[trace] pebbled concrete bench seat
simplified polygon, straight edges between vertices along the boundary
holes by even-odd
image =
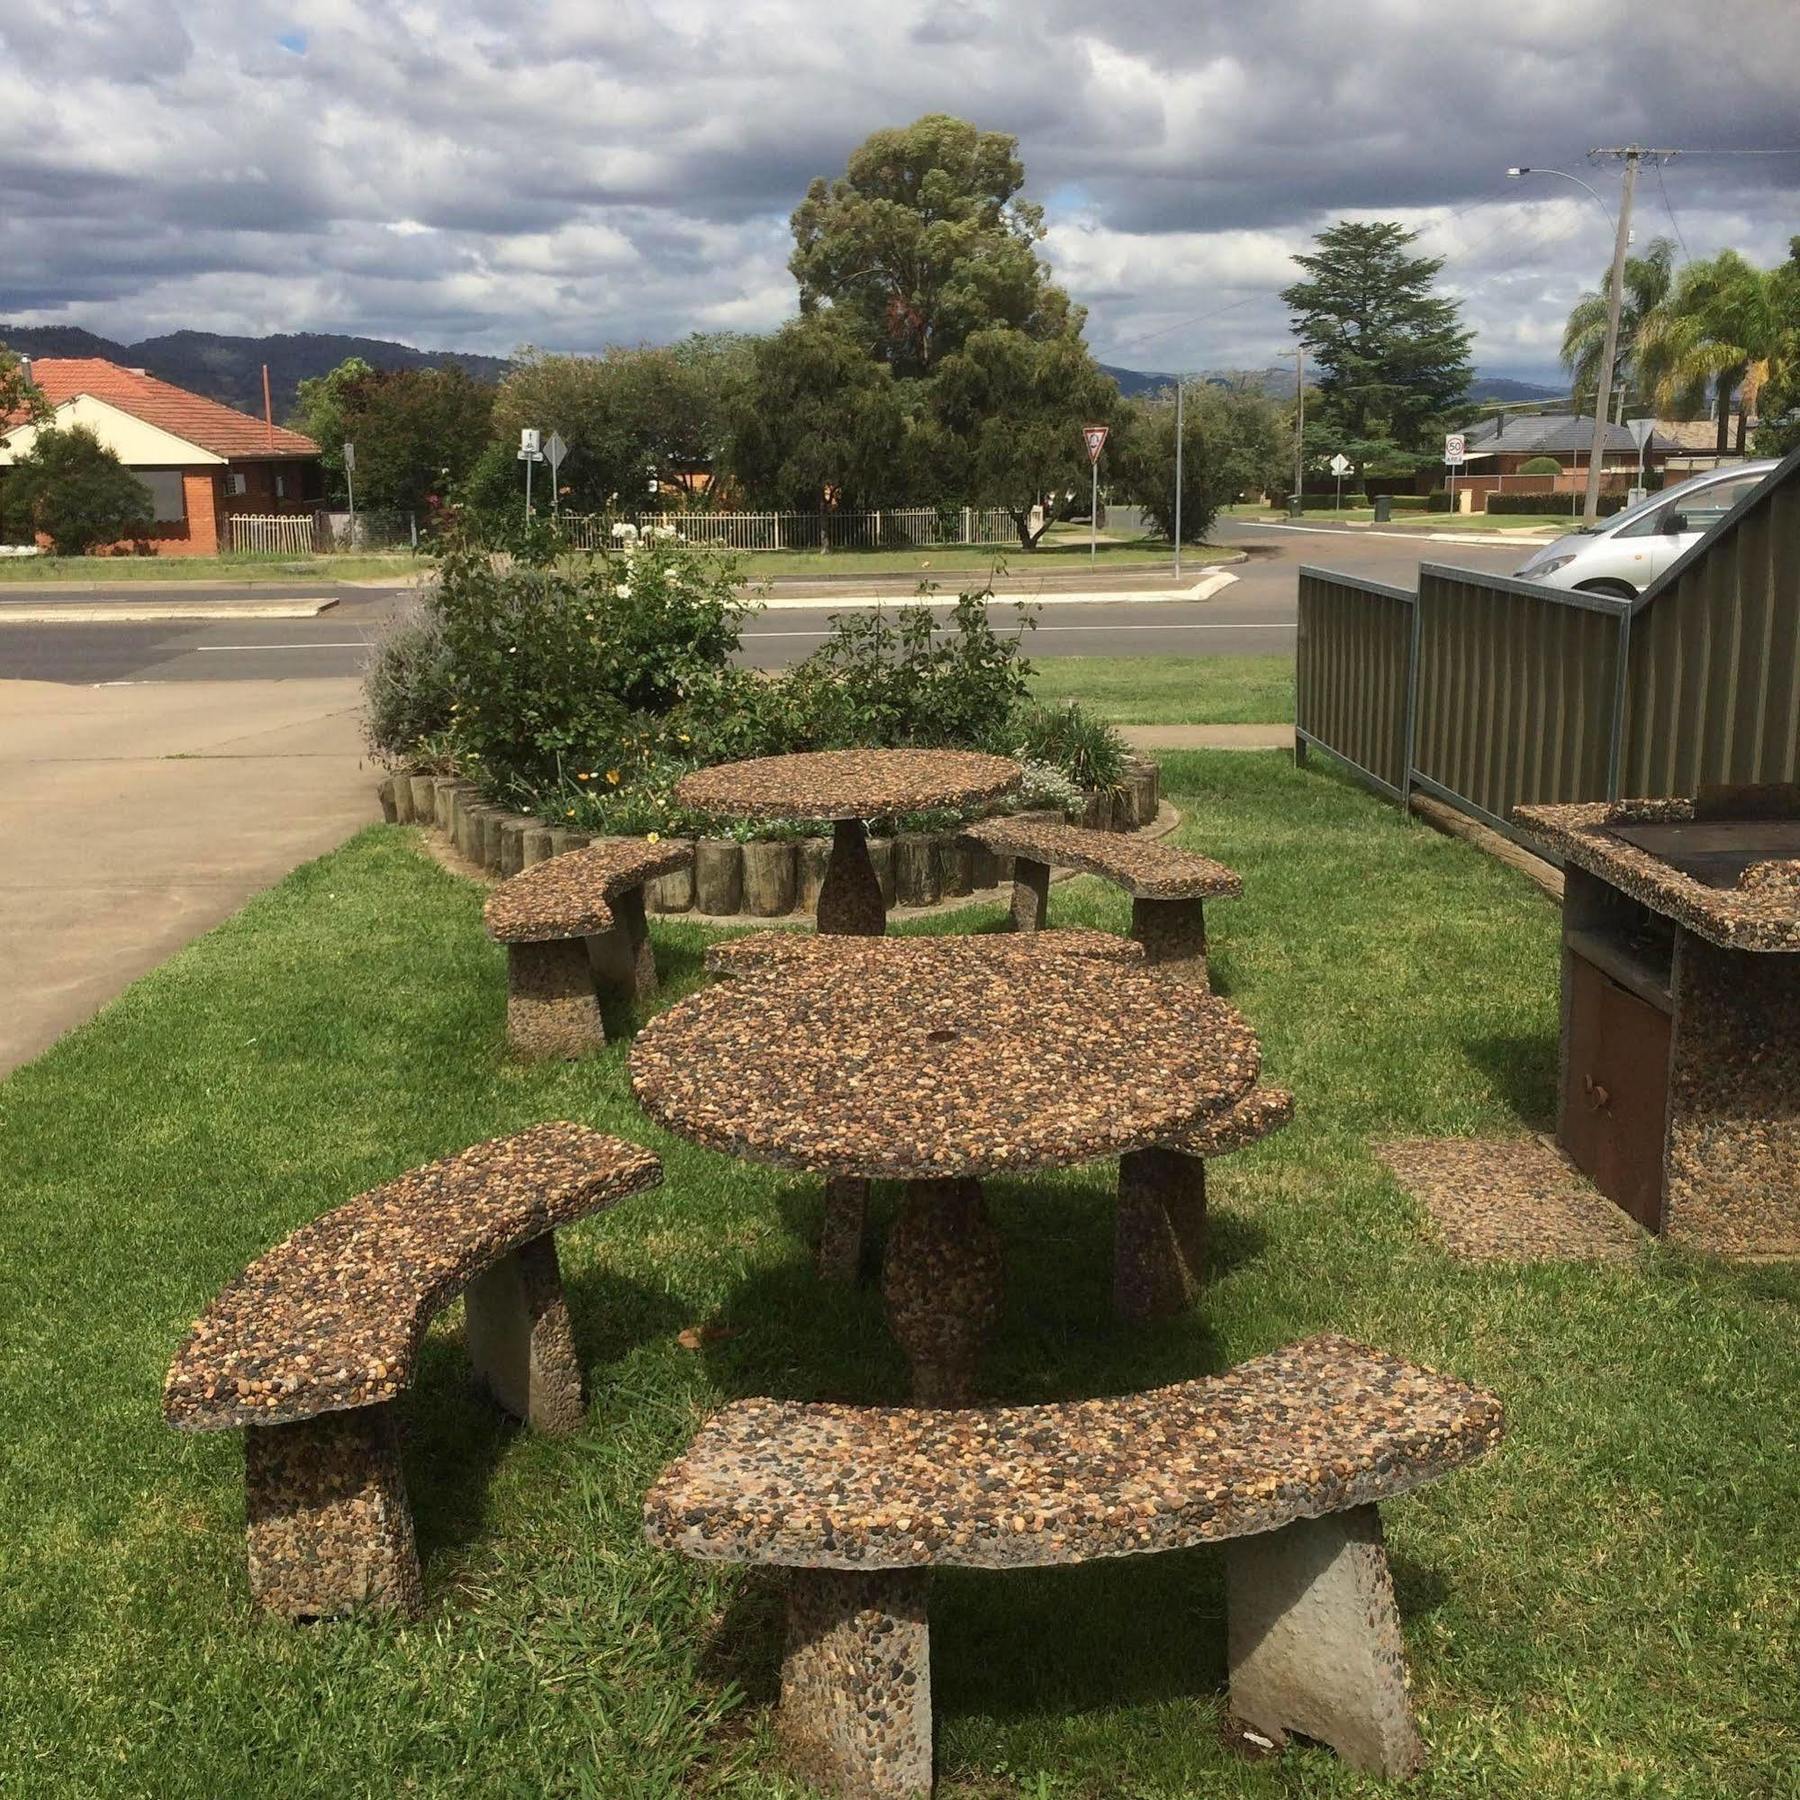
[[[778,1730],[800,1771],[843,1795],[924,1796],[932,1787],[927,1578],[936,1565],[996,1569],[1061,1565],[1217,1543],[1226,1545],[1231,1706],[1235,1716],[1280,1745],[1290,1731],[1328,1743],[1356,1765],[1394,1777],[1424,1760],[1406,1694],[1402,1643],[1376,1506],[1480,1457],[1501,1438],[1504,1418],[1493,1395],[1340,1337],[1321,1337],[1249,1362],[1224,1375],[1119,1398],[992,1409],[871,1408],[747,1399],[718,1414],[652,1488],[644,1507],[649,1540],[699,1559],[786,1566],[792,1571]]]
[[[1054,867],[1071,868],[1109,880],[1133,897],[1132,937],[1142,944],[1147,963],[1164,966],[1169,974],[1207,986],[1204,901],[1242,896],[1242,879],[1233,871],[1205,856],[1152,841],[1045,820],[1000,817],[976,822],[963,835],[993,852],[1014,858],[1013,928],[1024,933],[1042,929],[1046,922],[1050,873]]]
[[[397,1449],[394,1404],[412,1383],[427,1325],[456,1296],[466,1293],[466,1335],[472,1362],[501,1405],[540,1431],[572,1431],[582,1416],[581,1382],[562,1294],[553,1231],[661,1182],[661,1165],[651,1152],[576,1124],[554,1122],[481,1145],[402,1175],[312,1222],[244,1269],[191,1329],[166,1377],[162,1411],[171,1427],[194,1432],[245,1428],[249,1585],[260,1606],[292,1618],[329,1616],[364,1604],[412,1613],[420,1604],[419,1572]]]
[[[655,994],[657,972],[648,939],[643,896],[644,882],[689,866],[693,856],[691,843],[624,839],[607,840],[542,861],[505,881],[489,898],[483,914],[488,935],[508,948],[508,1043],[520,1055],[535,1059],[577,1057],[605,1044],[602,999],[630,1002]]]
[[[1187,1309],[1205,1279],[1207,1229],[1206,1161],[1252,1145],[1290,1122],[1296,1109],[1293,1094],[1278,1089],[1252,1088],[1232,1108],[1197,1129],[1121,1157],[1115,1229],[1114,1302],[1120,1317],[1136,1320],[1169,1317]]]

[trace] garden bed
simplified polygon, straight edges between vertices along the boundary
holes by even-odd
[[[832,848],[828,827],[772,836],[658,839],[693,845],[693,866],[647,884],[648,910],[663,914],[696,913],[713,918],[812,915]],[[396,774],[382,779],[378,791],[385,821],[433,827],[446,836],[463,858],[501,878],[595,840],[595,835],[487,804],[476,784],[449,777]],[[928,829],[895,830],[890,820],[871,834],[868,849],[887,907],[919,908],[993,889],[1011,879],[1010,860],[964,840],[960,823]],[[1089,794],[1079,810],[1026,813],[1123,833],[1155,826],[1161,810],[1158,766],[1150,759],[1132,758],[1120,787]]]
[[[642,1539],[642,1495],[706,1411],[737,1395],[897,1401],[907,1380],[873,1289],[822,1289],[811,1267],[818,1184],[706,1153],[653,1129],[629,1099],[623,1041],[581,1064],[519,1067],[503,1055],[504,953],[482,935],[480,893],[378,826],[255,901],[0,1087],[10,1300],[0,1355],[6,1712],[0,1790],[37,1796],[414,1793],[795,1796],[775,1770],[769,1716],[782,1630],[776,1583],[655,1553]],[[1430,1800],[1784,1795],[1800,1756],[1794,1701],[1800,1520],[1792,1503],[1800,1280],[1790,1268],[1736,1270],[1653,1247],[1626,1264],[1476,1268],[1449,1259],[1371,1151],[1371,1140],[1508,1134],[1552,1116],[1557,1019],[1555,910],[1515,875],[1327,774],[1296,771],[1285,756],[1218,753],[1162,760],[1182,842],[1240,870],[1246,893],[1219,917],[1213,976],[1262,1037],[1265,1078],[1298,1094],[1294,1125],[1213,1171],[1213,1278],[1195,1311],[1161,1326],[1124,1329],[1111,1316],[1112,1169],[1107,1165],[992,1184],[1012,1285],[987,1370],[1002,1401],[1113,1394],[1213,1372],[1323,1329],[1338,1330],[1494,1389],[1508,1406],[1509,1438],[1485,1464],[1386,1509],[1389,1540],[1430,1766],[1405,1791]],[[648,1143],[667,1163],[666,1186],[562,1234],[561,1259],[593,1412],[569,1441],[517,1434],[471,1383],[453,1311],[428,1334],[405,1446],[429,1610],[422,1624],[294,1628],[250,1619],[244,1590],[241,1451],[230,1440],[171,1433],[158,1414],[162,1374],[190,1321],[253,1255],[339,1201],[440,1153],[559,1117]],[[1223,1747],[1223,1577],[1211,1551],[1059,1571],[938,1577],[932,1650],[943,1800],[1390,1793],[1316,1748],[1248,1764]],[[711,932],[686,915],[650,925],[669,996],[693,989]],[[1053,918],[1124,930],[1129,900],[1087,879],[1057,888]],[[998,923],[992,906],[931,920],[930,930]]]

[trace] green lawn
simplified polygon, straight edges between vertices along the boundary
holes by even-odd
[[[640,1495],[708,1408],[741,1393],[898,1400],[905,1380],[873,1290],[822,1290],[809,1269],[817,1186],[686,1147],[651,1128],[628,1099],[622,1044],[584,1065],[518,1068],[502,1054],[502,954],[480,932],[480,895],[418,852],[405,829],[376,828],[294,876],[132,989],[98,1019],[0,1086],[7,1289],[1,1347],[0,1793],[90,1796],[589,1795],[604,1800],[723,1795],[800,1800],[770,1758],[780,1611],[770,1579],[653,1553],[640,1537]],[[1242,871],[1245,897],[1214,910],[1216,975],[1262,1035],[1266,1075],[1300,1096],[1293,1128],[1214,1168],[1214,1276],[1191,1317],[1129,1330],[1110,1317],[1110,1166],[993,1184],[1010,1263],[1007,1308],[987,1374],[996,1396],[1021,1400],[1126,1390],[1219,1369],[1319,1329],[1338,1329],[1492,1386],[1509,1406],[1510,1439],[1489,1461],[1385,1509],[1418,1706],[1433,1762],[1404,1792],[1437,1800],[1584,1795],[1696,1800],[1794,1795],[1800,1736],[1795,1697],[1800,1276],[1647,1250],[1636,1265],[1469,1269],[1446,1260],[1367,1148],[1385,1134],[1503,1132],[1548,1122],[1556,1050],[1556,913],[1525,881],[1333,778],[1272,754],[1169,756],[1164,785],[1189,817],[1181,835]],[[668,1185],[562,1234],[564,1268],[594,1408],[576,1438],[536,1441],[507,1427],[471,1387],[451,1313],[428,1339],[406,1452],[429,1598],[424,1622],[292,1628],[248,1616],[242,1564],[241,1457],[233,1436],[178,1437],[157,1417],[161,1375],[188,1322],[249,1258],[316,1212],[423,1159],[554,1116],[581,1119],[656,1146]],[[943,1574],[933,1604],[941,1793],[953,1800],[1292,1800],[1396,1793],[1312,1748],[1250,1765],[1220,1747],[1224,1637],[1219,1559],[1204,1551],[1062,1571]],[[696,984],[703,929],[659,920],[652,934],[674,993]],[[1091,882],[1056,889],[1053,915],[1123,928],[1129,902]],[[731,1331],[690,1353],[676,1334],[703,1322]]]
[[[344,554],[295,558],[234,554],[204,557],[119,556],[0,558],[0,583],[171,581],[227,580],[238,583],[351,580],[415,575],[427,566],[421,559],[405,551],[393,553]]]
[[[1294,718],[1294,664],[1291,656],[1232,657],[1176,656],[1160,657],[1033,657],[1032,691],[1037,698],[1048,701],[1076,701],[1105,718],[1121,724],[1288,723]]]
[[[1390,520],[1393,527],[1407,529],[1492,532],[1551,528],[1572,529],[1580,522],[1579,510],[1573,516],[1568,513],[1522,514],[1447,514],[1395,509]],[[1304,521],[1371,525],[1374,515],[1372,506],[1347,506],[1340,510],[1329,506],[1306,508]],[[1286,510],[1243,502],[1221,510],[1224,515],[1279,524],[1287,520]]]

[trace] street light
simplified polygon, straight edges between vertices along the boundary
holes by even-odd
[[[1630,213],[1640,152],[1635,147],[1626,154],[1620,213],[1614,229],[1614,251],[1608,285],[1608,314],[1600,366],[1597,372],[1595,409],[1584,504],[1584,524],[1590,527],[1597,523],[1600,480],[1611,399],[1622,301],[1624,265],[1630,240]],[[1534,174],[1556,176],[1584,189],[1598,204],[1611,224],[1614,218],[1599,195],[1588,183],[1563,171],[1517,166],[1508,169],[1509,178],[1515,179]]]
[[[1610,228],[1614,225],[1613,214],[1603,198],[1592,186],[1581,179],[1563,171],[1546,168],[1522,165],[1509,167],[1506,172],[1509,179],[1517,180],[1527,176],[1554,176],[1570,182],[1586,191],[1601,208]]]

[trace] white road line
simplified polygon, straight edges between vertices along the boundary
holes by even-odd
[[[369,647],[369,640],[325,641],[315,643],[298,642],[267,644],[227,645],[210,644],[190,647],[193,652],[240,652],[333,649],[365,649]]]

